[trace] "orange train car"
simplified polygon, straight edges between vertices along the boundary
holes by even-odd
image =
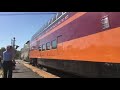
[[[42,27],[37,33],[32,36],[30,43],[30,49],[29,56],[30,60],[37,64],[43,65],[48,67],[53,68],[74,74],[87,77],[120,77],[120,22],[119,18],[120,16],[120,12],[58,12],[55,16]]]

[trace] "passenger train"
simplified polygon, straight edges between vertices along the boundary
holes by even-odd
[[[59,12],[50,20],[37,32],[33,35],[30,41],[30,48],[29,57],[31,61],[37,64],[49,67],[54,69],[59,70],[81,76],[95,78],[118,77],[120,77],[120,19],[120,12]]]

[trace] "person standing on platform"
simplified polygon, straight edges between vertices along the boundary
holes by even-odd
[[[12,78],[13,62],[14,58],[13,47],[11,46],[7,46],[6,51],[3,52],[3,78]]]

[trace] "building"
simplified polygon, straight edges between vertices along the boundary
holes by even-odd
[[[21,58],[22,60],[29,61],[29,53],[30,41],[27,41],[24,45],[24,46],[21,50]]]

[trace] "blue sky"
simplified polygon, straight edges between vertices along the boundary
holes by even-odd
[[[14,36],[16,39],[16,45],[17,45],[21,46],[17,49],[19,50],[21,49],[26,42],[26,41],[30,40],[33,35],[34,34],[50,19],[55,15],[53,13],[52,15],[50,11],[50,15],[49,12],[43,12],[47,14],[27,15],[1,15],[2,14],[14,14],[29,13],[43,13],[41,12],[0,12],[0,44],[0,48],[2,47],[6,47],[6,46],[11,44],[11,40]]]

